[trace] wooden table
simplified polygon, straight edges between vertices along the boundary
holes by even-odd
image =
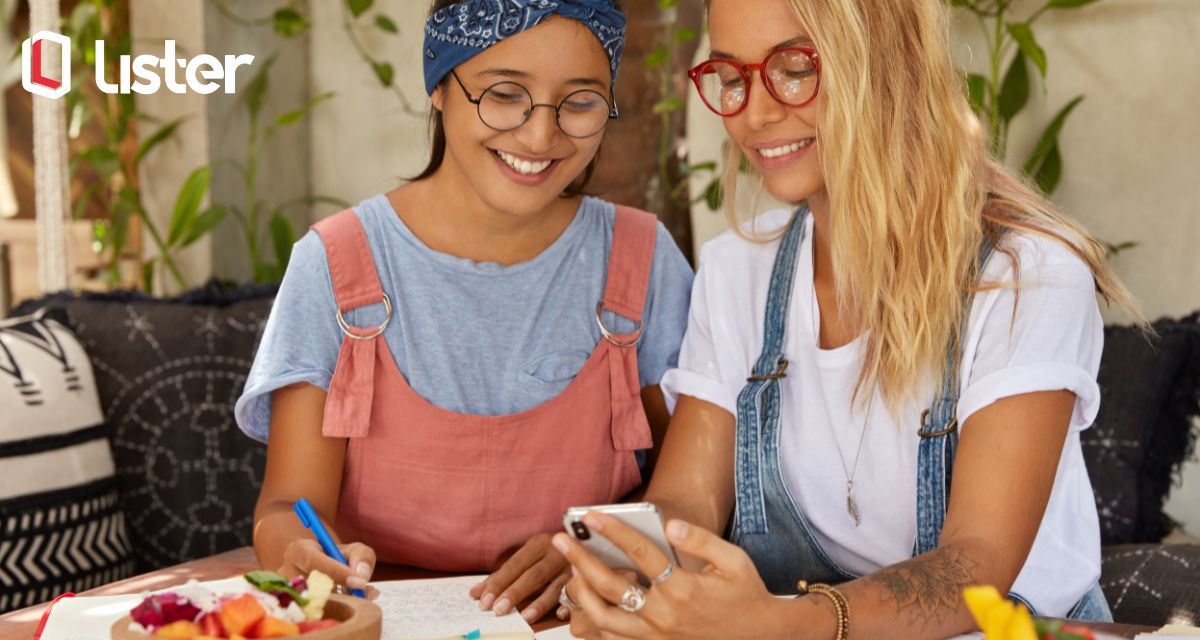
[[[203,581],[222,579],[259,569],[252,547],[244,547],[207,558],[193,561],[116,582],[85,592],[86,595],[108,595],[133,594],[181,585],[191,578]],[[0,616],[0,640],[30,640],[45,608],[44,604]],[[445,577],[445,574],[388,565],[379,565],[373,579],[382,580],[418,579]],[[1130,625],[1102,624],[1086,624],[1089,628],[1123,638],[1133,639],[1138,633],[1149,632],[1153,628]],[[532,626],[537,631],[544,631],[563,624],[552,616]]]

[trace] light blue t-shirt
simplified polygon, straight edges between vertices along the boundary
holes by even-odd
[[[433,251],[412,233],[383,194],[354,207],[361,220],[383,288],[395,305],[394,315],[383,335],[399,368],[415,391],[431,403],[458,413],[494,416],[522,412],[556,397],[569,385],[602,338],[595,321],[595,306],[603,295],[615,218],[613,204],[585,197],[573,221],[553,244],[530,261],[510,266],[476,262]],[[328,391],[343,336],[336,320],[336,305],[323,242],[312,230],[296,243],[235,415],[241,430],[264,442],[268,435],[272,390],[303,381]],[[643,318],[645,330],[637,351],[641,386],[657,385],[666,371],[676,366],[687,319],[693,273],[674,241],[660,222]],[[358,327],[377,327],[386,315],[382,304],[348,312],[347,321]],[[632,331],[633,323],[606,313],[606,326],[617,332]]]

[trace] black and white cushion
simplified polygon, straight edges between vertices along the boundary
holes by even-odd
[[[46,601],[65,591],[81,591],[132,575],[134,566],[123,513],[119,510],[113,460],[89,358],[75,336],[59,322],[42,314],[0,322],[0,445],[0,613]]]
[[[138,573],[150,571],[251,544],[253,515],[265,467],[265,446],[243,435],[233,420],[234,401],[240,396],[273,301],[274,287],[227,290],[215,284],[171,299],[154,299],[135,293],[60,295],[22,305],[22,309],[49,308],[64,313],[63,320],[78,336],[94,369],[99,397],[115,461],[119,507],[126,515]]]

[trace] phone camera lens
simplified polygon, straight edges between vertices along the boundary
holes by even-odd
[[[575,537],[579,540],[584,541],[590,539],[590,532],[584,523],[576,521],[572,523],[572,527]]]

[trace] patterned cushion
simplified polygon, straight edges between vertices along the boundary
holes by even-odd
[[[128,519],[138,571],[149,571],[252,543],[252,518],[265,462],[265,447],[242,434],[233,420],[233,406],[242,389],[271,306],[274,289],[228,292],[212,287],[169,300],[152,299],[136,294],[89,295],[81,298],[59,296],[21,306],[49,306],[64,310],[91,357],[115,459],[121,507]]]
[[[62,592],[85,590],[132,575],[134,569],[124,514],[118,509],[113,457],[104,430],[96,385],[88,358],[75,336],[56,319],[39,315],[0,322],[0,431],[0,613],[50,600]]]
[[[1098,377],[1102,399],[1096,423],[1082,434],[1082,445],[1100,516],[1103,544],[1158,542],[1171,530],[1172,522],[1163,510],[1172,479],[1196,442],[1192,419],[1200,412],[1200,326],[1194,316],[1177,321],[1163,319],[1153,324],[1160,337],[1150,342],[1136,328],[1111,326],[1105,329],[1105,347]]]
[[[1142,545],[1120,545],[1104,548],[1101,583],[1117,623],[1159,626],[1166,624],[1200,625],[1200,545],[1189,544],[1169,545],[1146,544]]]

